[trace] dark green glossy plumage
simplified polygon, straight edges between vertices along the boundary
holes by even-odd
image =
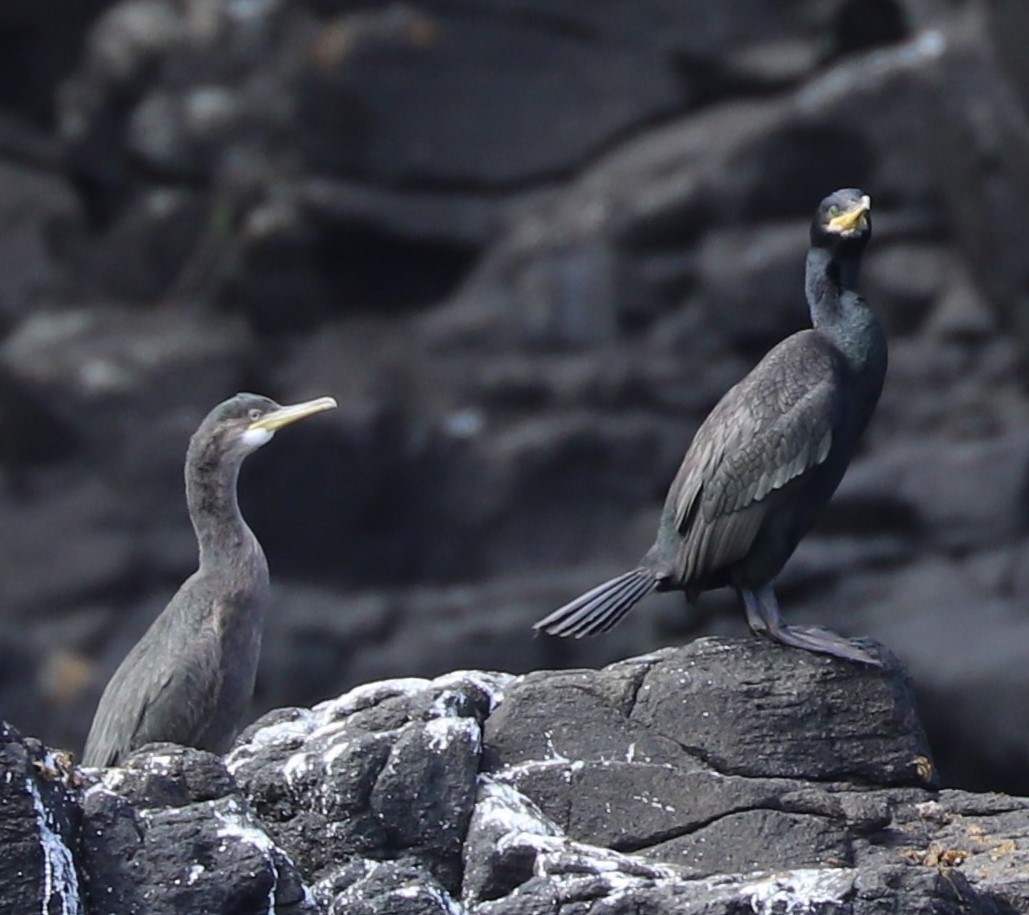
[[[874,659],[845,640],[825,631],[788,628],[779,614],[771,584],[838,485],[879,398],[886,370],[886,342],[879,323],[855,288],[861,252],[871,233],[866,197],[860,191],[845,188],[822,201],[813,220],[806,274],[806,292],[813,325],[776,345],[748,375],[726,393],[699,428],[668,493],[655,543],[636,569],[603,584],[545,617],[535,627],[555,635],[585,635],[609,630],[650,590],[684,589],[691,599],[704,590],[729,585],[739,592],[752,628],[787,644],[873,663]]]

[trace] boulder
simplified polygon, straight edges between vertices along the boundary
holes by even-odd
[[[0,808],[11,831],[9,863],[14,878],[0,882],[0,906],[13,912],[58,904],[85,915],[167,912],[452,915],[606,912],[697,913],[786,910],[857,914],[890,911],[1000,914],[1022,910],[1029,895],[1029,798],[938,790],[933,763],[904,669],[878,645],[882,669],[750,640],[699,640],[688,648],[652,653],[596,670],[538,671],[522,677],[473,670],[367,684],[314,707],[276,710],[247,728],[224,760],[205,752],[160,743],[137,750],[118,769],[83,770],[7,727],[0,750]]]
[[[108,770],[82,793],[79,868],[88,900],[85,912],[112,912],[121,915],[191,912],[215,913],[231,911],[314,915],[317,910],[290,858],[273,844],[251,815],[221,760],[202,751],[157,744],[148,751],[132,754],[121,768]]]
[[[286,848],[315,883],[316,896],[346,894],[353,880],[365,880],[371,875],[346,869],[354,858],[401,860],[424,867],[451,893],[458,893],[462,844],[474,803],[481,750],[481,727],[510,676],[459,672],[430,681],[413,678],[363,686],[310,710],[275,711],[245,731],[226,762],[276,842]]]

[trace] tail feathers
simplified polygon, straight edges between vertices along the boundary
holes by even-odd
[[[535,624],[533,628],[561,637],[573,636],[577,638],[607,631],[616,625],[638,601],[656,588],[658,581],[654,572],[640,567],[601,584],[553,612]]]

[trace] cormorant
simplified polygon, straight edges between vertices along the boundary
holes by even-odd
[[[855,645],[828,630],[791,627],[783,619],[771,584],[837,487],[878,400],[886,372],[887,348],[883,330],[862,296],[855,290],[862,251],[871,234],[870,198],[858,189],[839,189],[819,204],[811,228],[805,287],[813,327],[794,334],[775,346],[747,376],[729,390],[699,427],[667,495],[655,543],[636,568],[598,586],[540,620],[534,628],[559,636],[581,636],[610,630],[647,592],[683,589],[691,601],[702,591],[723,586],[734,586],[742,601],[750,629],[783,644],[875,665],[879,661]]]
[[[221,753],[228,749],[252,694],[260,647],[263,616],[269,593],[268,567],[262,548],[240,514],[237,498],[237,478],[243,458],[271,440],[275,431],[298,420],[337,406],[330,396],[283,408],[264,396],[240,393],[215,407],[202,422],[189,442],[185,467],[187,505],[199,546],[199,565],[119,666],[102,695],[83,751],[83,765],[103,767],[117,764],[131,751],[147,743],[166,741]]]

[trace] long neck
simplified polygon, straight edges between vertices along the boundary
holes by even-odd
[[[252,564],[265,565],[264,555],[258,542],[241,515],[237,497],[237,484],[240,462],[224,459],[211,442],[197,444],[193,442],[189,450],[185,470],[187,503],[190,516],[198,541],[201,570]]]
[[[806,290],[812,323],[816,329],[833,339],[848,356],[863,356],[869,342],[869,335],[878,333],[878,322],[856,289],[860,264],[860,253],[835,254],[824,248],[812,247],[808,253],[806,275]]]

